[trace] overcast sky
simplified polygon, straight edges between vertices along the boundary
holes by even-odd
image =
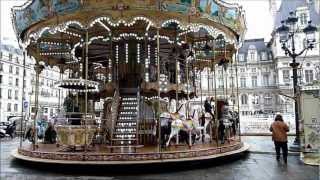
[[[272,21],[273,23],[272,17],[269,11],[269,0],[225,0],[231,2],[236,2],[243,6],[243,9],[246,11],[247,27],[248,28],[245,39],[254,38],[263,38],[267,41],[271,38],[272,25]],[[0,0],[1,11],[1,40],[4,37],[8,37],[11,39],[15,39],[15,35],[12,26],[10,14],[11,7],[24,4],[25,0]]]

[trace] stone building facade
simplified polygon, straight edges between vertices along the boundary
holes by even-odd
[[[34,62],[31,58],[26,56],[25,61],[25,77],[23,81],[24,74],[23,57],[23,52],[17,47],[18,43],[13,40],[4,38],[1,40],[0,55],[0,121],[7,121],[10,117],[21,116],[22,114],[23,100],[27,105],[26,114],[27,118],[32,117],[35,110],[34,106],[35,98],[35,77]],[[63,97],[65,97],[65,92],[60,91],[60,101],[59,98],[59,89],[55,87],[55,83],[59,81],[60,73],[58,68],[45,68],[40,75],[39,82],[39,105],[42,118],[48,119],[55,115],[58,111],[59,103],[63,104]],[[26,85],[23,92],[23,82]]]

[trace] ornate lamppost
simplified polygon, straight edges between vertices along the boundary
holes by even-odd
[[[315,33],[318,29],[316,27],[311,25],[311,21],[309,21],[307,26],[303,30],[306,36],[306,40],[304,42],[304,47],[300,52],[296,53],[295,42],[295,37],[297,33],[302,31],[297,26],[298,19],[294,12],[290,12],[289,17],[285,20],[280,22],[283,24],[276,30],[280,37],[280,42],[283,46],[281,48],[285,51],[285,55],[287,55],[292,58],[292,63],[289,63],[293,70],[293,77],[292,75],[293,81],[294,98],[295,112],[296,134],[296,136],[293,144],[290,148],[291,151],[300,151],[300,143],[299,122],[299,118],[298,101],[299,93],[297,69],[300,64],[296,62],[296,58],[304,53],[306,50],[314,48],[316,39],[315,37]]]

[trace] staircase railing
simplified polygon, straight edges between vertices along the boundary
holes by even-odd
[[[119,89],[117,88],[114,93],[113,99],[111,107],[111,144],[112,146],[112,141],[115,125],[116,122],[118,117],[119,105],[120,102]]]

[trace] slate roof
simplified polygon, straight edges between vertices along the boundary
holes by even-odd
[[[317,12],[315,8],[314,2],[312,2],[316,0],[308,0],[310,1],[309,3],[305,0],[282,0],[279,10],[276,12],[275,19],[274,27],[275,29],[280,26],[281,26],[281,21],[286,19],[289,15],[290,12],[294,12],[299,7],[308,7],[309,12],[309,16],[312,21],[312,23],[316,25],[320,25],[320,16]]]
[[[9,52],[16,55],[21,55],[23,54],[22,50],[18,48],[17,43],[17,42],[10,39],[3,37],[5,38],[1,39],[0,46],[0,51],[4,51]]]
[[[247,61],[247,57],[248,51],[250,46],[254,45],[259,56],[258,61],[267,61],[265,60],[261,60],[262,51],[263,52],[267,53],[267,60],[272,60],[272,52],[271,48],[267,46],[264,40],[264,38],[260,38],[258,39],[249,39],[244,41],[242,46],[239,50],[239,54],[244,54],[244,61]]]

